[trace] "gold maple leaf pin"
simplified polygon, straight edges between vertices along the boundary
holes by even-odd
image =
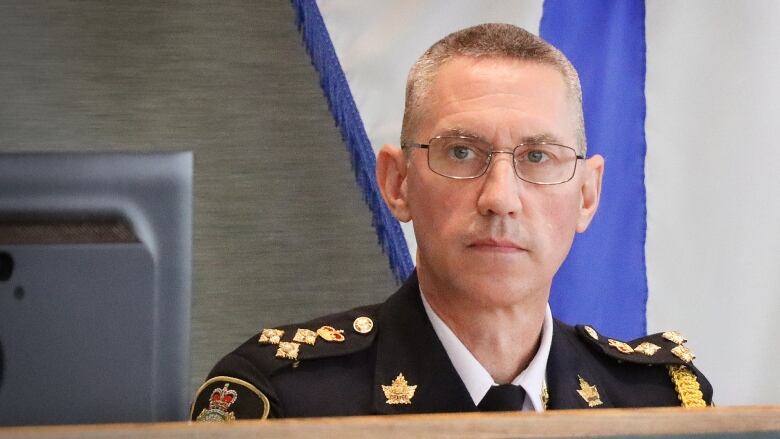
[[[391,405],[400,404],[411,404],[411,399],[413,398],[417,385],[409,386],[402,373],[398,373],[400,374],[393,380],[391,385],[389,386],[382,385],[382,389],[386,398],[387,398],[386,403]]]
[[[600,400],[600,396],[597,389],[595,385],[591,385],[580,376],[578,375],[579,382],[580,388],[577,392],[588,404],[589,407],[595,407],[604,403]]]

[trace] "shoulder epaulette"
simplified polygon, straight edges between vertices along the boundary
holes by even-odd
[[[348,311],[319,318],[303,323],[262,329],[253,340],[248,341],[237,350],[237,354],[251,358],[254,364],[259,365],[263,373],[270,374],[287,367],[296,367],[302,361],[352,354],[370,347],[378,330],[374,325],[377,305],[352,309]]]
[[[678,331],[668,331],[649,335],[626,342],[604,336],[588,325],[577,325],[578,334],[592,346],[615,360],[631,363],[651,365],[666,365],[670,377],[682,406],[687,407],[706,407],[701,387],[691,366],[695,354],[684,345],[687,341]]]
[[[653,365],[668,365],[672,364],[687,365],[696,357],[684,344],[687,340],[676,331],[670,331],[648,335],[626,342],[599,334],[591,325],[577,325],[577,330],[580,336],[592,346],[606,355],[617,360],[634,363]]]
[[[298,368],[300,361],[347,355],[369,348],[372,344],[378,330],[374,325],[377,306],[373,305],[319,318],[303,323],[266,328],[222,359],[215,367],[209,380],[196,392],[191,411],[190,419],[199,421],[224,422],[239,419],[264,419],[270,416],[275,395],[268,393],[267,377],[287,368]]]

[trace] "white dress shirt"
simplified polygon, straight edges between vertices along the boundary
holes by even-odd
[[[440,317],[433,310],[423,294],[421,293],[424,308],[436,334],[441,342],[453,365],[467,389],[475,405],[479,404],[492,385],[497,385],[491,376]],[[544,411],[544,406],[542,402],[542,391],[545,385],[546,367],[552,341],[553,323],[549,303],[546,308],[543,324],[540,345],[535,355],[529,364],[511,383],[522,387],[526,393],[522,411]]]

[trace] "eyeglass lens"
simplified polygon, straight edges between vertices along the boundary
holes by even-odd
[[[499,153],[508,152],[499,150],[493,151],[491,145],[479,139],[458,137],[436,137],[429,142],[429,155],[428,160],[431,170],[443,176],[454,178],[473,178],[481,176],[488,168],[492,157]],[[574,175],[577,157],[576,152],[571,148],[565,146],[552,144],[529,144],[517,146],[513,151],[515,169],[518,177],[529,182],[546,184],[566,182]]]

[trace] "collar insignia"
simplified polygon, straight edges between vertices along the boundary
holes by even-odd
[[[600,396],[597,389],[595,385],[591,385],[580,376],[578,375],[579,382],[580,388],[577,392],[588,404],[589,407],[593,407],[604,404],[600,399]]]
[[[541,400],[544,411],[548,409],[549,401],[549,393],[547,385],[546,380],[544,380],[541,393]]]
[[[400,404],[410,404],[418,385],[409,386],[402,373],[399,374],[389,387],[384,385],[381,386],[385,396],[387,398],[386,403],[391,405]]]

